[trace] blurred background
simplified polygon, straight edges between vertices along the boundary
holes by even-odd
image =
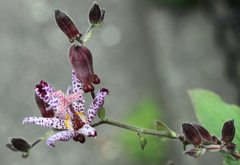
[[[175,0],[97,0],[101,7],[106,9],[105,22],[101,28],[93,30],[92,38],[86,43],[93,55],[95,73],[101,78],[101,84],[95,86],[96,90],[106,87],[110,90],[110,95],[106,97],[105,105],[108,117],[121,122],[153,129],[153,120],[159,120],[169,125],[171,129],[181,134],[181,122],[197,122],[187,91],[194,88],[201,88],[210,90],[221,96],[227,103],[240,105],[239,48],[239,2],[235,0],[221,1]],[[94,164],[103,165],[121,164],[142,165],[148,164],[152,165],[159,164],[165,165],[168,161],[172,161],[179,165],[222,164],[223,159],[219,153],[208,153],[197,159],[192,158],[183,154],[182,145],[176,141],[169,141],[164,143],[155,138],[146,136],[148,143],[144,152],[140,149],[137,134],[108,125],[102,125],[96,128],[98,132],[98,139],[88,138],[84,144],[77,143],[72,140],[68,142],[56,142],[56,148],[50,148],[43,141],[34,147],[27,159],[22,159],[20,153],[12,152],[4,146],[8,141],[8,137],[22,137],[32,142],[49,130],[33,124],[21,125],[23,118],[30,116],[40,116],[34,98],[34,87],[40,80],[44,80],[52,85],[54,89],[66,90],[71,83],[71,67],[68,61],[68,49],[71,45],[66,37],[57,26],[54,19],[54,10],[59,9],[67,13],[75,22],[80,32],[84,34],[88,27],[87,17],[89,9],[94,1],[84,0],[2,0],[0,7],[0,78],[0,91],[1,95],[0,108],[0,138],[2,145],[0,152],[0,164],[18,165],[22,164],[27,165],[33,164],[40,165],[66,164],[71,165],[75,164],[88,165]],[[87,93],[86,109],[88,109],[91,99]]]

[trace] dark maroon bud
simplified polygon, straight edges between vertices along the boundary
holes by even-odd
[[[182,126],[182,130],[184,135],[188,142],[192,144],[197,147],[201,146],[203,141],[202,140],[200,133],[198,131],[192,124],[188,123],[183,123]]]
[[[210,141],[212,141],[212,137],[210,133],[202,126],[198,124],[194,123],[191,124],[196,128],[197,128],[197,129],[201,136],[204,141],[212,142]]]
[[[217,138],[214,134],[212,137],[212,141],[213,143],[221,145],[223,143],[218,139],[220,138]]]
[[[100,9],[100,8],[97,2],[94,2],[89,12],[89,20],[90,24],[94,25],[94,27],[100,27],[102,26],[105,14],[105,9]]]
[[[74,40],[75,39],[79,41],[80,41],[80,39],[82,35],[78,30],[69,16],[63,12],[57,9],[56,11],[55,9],[55,19],[57,24],[62,31],[66,34],[69,39],[70,42],[72,43]]]
[[[230,120],[224,123],[222,130],[222,141],[225,143],[223,144],[227,144],[231,142],[232,142],[233,138],[234,140],[235,131],[234,120],[232,120],[234,119]]]
[[[228,143],[226,147],[226,149],[229,151],[233,151],[231,152],[235,151],[236,147],[237,149],[237,145],[233,143]]]
[[[94,91],[94,87],[93,87],[92,83],[96,84],[100,83],[100,79],[94,74],[93,67],[92,55],[90,51],[87,47],[84,46],[72,45],[69,50],[69,59],[73,69],[75,73],[77,78],[84,84],[83,89],[85,93],[90,91]]]
[[[7,143],[6,146],[7,147],[11,150],[13,151],[17,151],[19,150],[15,149],[11,143]]]
[[[28,152],[28,151],[31,147],[31,145],[25,140],[21,138],[9,138],[9,139],[12,144],[12,146],[10,146],[16,150],[16,151],[27,152]],[[6,146],[9,147],[9,146],[10,145]]]
[[[73,136],[73,140],[77,142],[84,143],[85,141],[85,136],[81,134],[78,135],[74,137]]]
[[[54,116],[54,111],[53,109],[49,110],[46,110],[47,106],[48,107],[50,106],[46,103],[35,93],[35,100],[39,109],[41,113],[42,117],[49,118],[53,118]]]
[[[185,142],[186,140],[184,136],[183,135],[179,135],[178,138],[181,142]]]
[[[184,152],[182,153],[188,155],[192,157],[197,158],[201,156],[205,151],[206,150],[202,150],[194,148],[195,149],[191,149]]]

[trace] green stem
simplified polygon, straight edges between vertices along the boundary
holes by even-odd
[[[110,125],[119,127],[130,131],[137,132],[137,133],[149,135],[161,137],[167,137],[171,139],[177,139],[177,136],[171,136],[173,135],[166,133],[168,134],[159,131],[151,130],[137,127],[129,125],[119,122],[112,120],[106,117],[105,118],[105,119],[93,124],[90,125],[93,127],[94,127],[98,126],[102,124],[108,124]],[[95,94],[93,90],[91,93],[91,95],[93,99],[95,98]]]
[[[136,132],[142,134],[155,136],[162,137],[167,137],[171,139],[177,139],[177,137],[169,135],[170,134],[164,134],[163,132],[152,130],[141,128],[129,125],[119,122],[112,120],[108,118],[107,117],[105,121],[102,121],[102,120],[98,122],[91,125],[93,127],[100,126],[98,125],[104,124],[108,124],[114,126],[115,126],[131,131]]]

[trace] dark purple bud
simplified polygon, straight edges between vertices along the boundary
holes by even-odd
[[[232,142],[233,138],[234,140],[235,131],[234,120],[232,120],[234,119],[230,120],[224,123],[222,130],[222,141],[225,143],[223,144],[227,144],[231,142]]]
[[[100,9],[100,8],[97,2],[94,2],[89,12],[89,20],[90,24],[94,25],[96,27],[100,27],[102,26],[105,14],[105,9]]]
[[[212,137],[212,142],[216,144],[220,144],[219,145],[223,143],[214,135]]]
[[[92,55],[90,51],[87,47],[84,46],[72,45],[69,50],[69,59],[73,69],[75,73],[77,78],[84,84],[83,89],[85,93],[89,92],[90,91],[94,91],[94,87],[93,87],[92,83],[97,84],[101,83],[100,82],[100,80],[97,75],[94,74],[93,67]]]
[[[181,142],[185,142],[186,140],[184,136],[183,135],[179,135],[178,138]]]
[[[42,117],[49,118],[53,118],[54,116],[54,111],[53,109],[49,110],[46,110],[47,106],[48,107],[50,106],[46,103],[35,93],[35,100],[39,109],[41,113]]]
[[[77,142],[84,143],[85,141],[85,136],[81,134],[78,135],[74,137],[73,136],[73,140]]]
[[[226,146],[226,148],[227,150],[232,152],[235,151],[236,147],[237,148],[236,144],[232,143],[228,143]]]
[[[69,16],[63,12],[57,9],[56,11],[55,9],[55,19],[57,24],[62,31],[66,34],[69,39],[70,42],[72,43],[74,40],[75,39],[79,41],[80,41],[80,39],[82,35],[78,30]]]
[[[13,151],[17,151],[19,150],[15,149],[11,143],[7,143],[6,146],[7,147],[11,150]]]
[[[203,141],[202,140],[200,133],[198,131],[192,124],[188,123],[183,123],[182,126],[182,130],[184,135],[188,142],[192,144],[197,147],[201,146]]]
[[[15,149],[17,151],[24,152],[28,152],[28,151],[31,147],[31,145],[25,140],[21,138],[9,138],[9,139],[12,144],[12,146],[9,145],[7,145],[8,149],[9,147],[10,146],[12,150]]]
[[[205,151],[205,150],[198,149],[194,148],[195,149],[191,149],[184,152],[182,153],[188,155],[192,157],[197,158],[201,156]]]
[[[194,123],[191,124],[196,128],[197,128],[197,129],[201,136],[204,141],[208,141],[211,142],[212,141],[212,137],[210,133],[202,126],[198,124]]]

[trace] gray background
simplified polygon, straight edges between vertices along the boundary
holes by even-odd
[[[215,27],[204,9],[200,7],[186,12],[176,11],[163,6],[150,4],[135,0],[98,0],[100,6],[106,9],[105,23],[103,27],[93,31],[93,37],[85,44],[92,52],[94,60],[94,70],[101,80],[101,84],[96,86],[97,91],[104,86],[110,90],[110,95],[106,97],[105,107],[108,111],[108,116],[121,122],[131,107],[146,97],[155,98],[163,108],[165,122],[175,131],[180,133],[181,122],[197,122],[192,105],[186,91],[193,88],[202,88],[214,91],[229,103],[236,103],[236,93],[232,85],[225,76],[223,54],[216,44],[214,36]],[[97,127],[98,139],[88,138],[83,146],[72,141],[66,143],[62,142],[56,142],[56,148],[50,148],[43,142],[37,145],[32,151],[28,159],[22,159],[19,153],[15,153],[9,150],[4,146],[8,137],[23,137],[32,142],[45,133],[49,129],[30,124],[21,125],[23,117],[40,115],[34,100],[34,85],[44,79],[56,89],[66,90],[71,83],[71,67],[68,61],[68,49],[70,45],[67,38],[56,25],[54,18],[54,9],[58,8],[68,13],[75,22],[79,29],[83,34],[88,27],[87,12],[94,1],[82,0],[57,0],[2,0],[0,7],[0,78],[0,94],[1,100],[0,105],[0,138],[2,145],[0,152],[0,164],[23,165],[84,164],[88,165],[95,164],[103,165],[122,164],[145,164],[138,161],[133,161],[127,149],[122,147],[116,140],[121,135],[118,128],[106,125]],[[148,164],[166,164],[167,160],[172,160],[180,165],[221,164],[223,158],[217,153],[209,153],[197,159],[182,154],[182,147],[180,143],[174,141],[167,143],[168,150],[166,160]],[[91,103],[87,100],[85,108]]]

